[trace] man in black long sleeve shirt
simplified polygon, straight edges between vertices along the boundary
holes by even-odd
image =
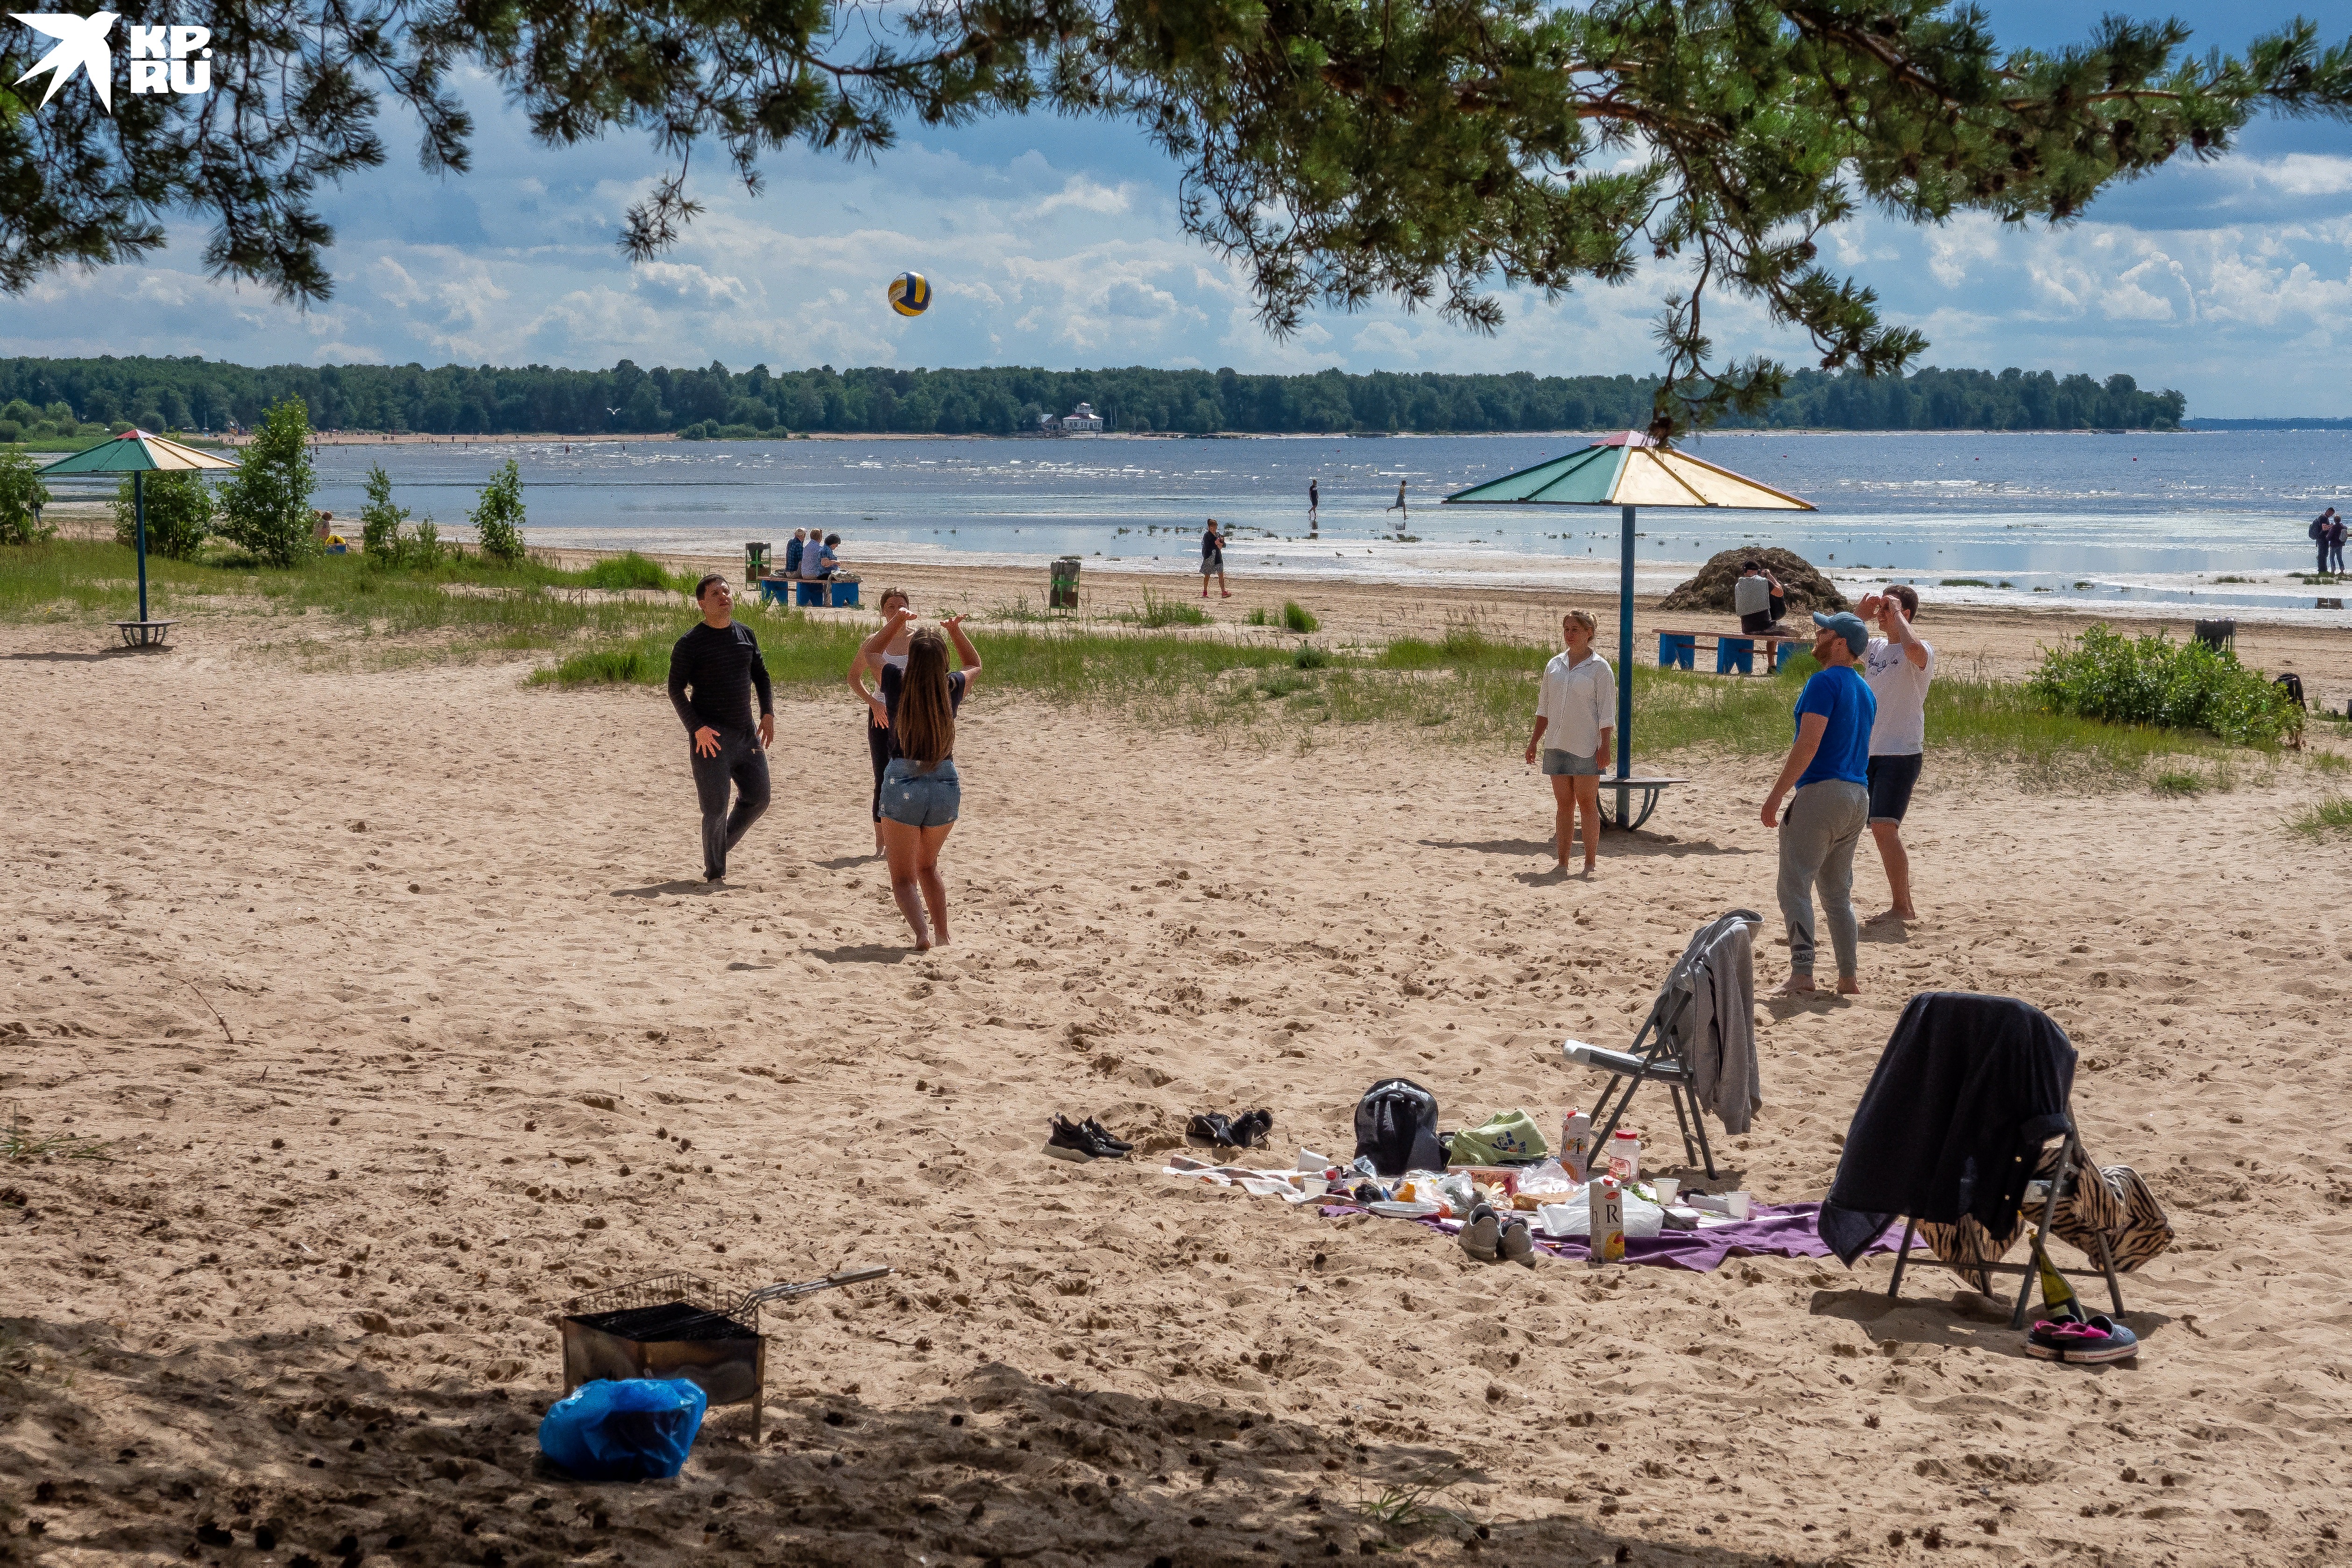
[[[691,738],[690,761],[701,809],[706,880],[724,879],[727,855],[768,806],[772,792],[764,751],[772,742],[774,723],[772,686],[753,632],[731,621],[732,594],[725,576],[713,573],[700,579],[696,595],[704,620],[674,645],[667,686],[672,703]],[[759,708],[756,735],[751,726],[751,694],[756,687]]]

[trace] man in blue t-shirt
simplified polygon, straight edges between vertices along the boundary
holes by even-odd
[[[1867,768],[1876,700],[1854,666],[1869,644],[1868,627],[1853,613],[1817,614],[1813,656],[1822,668],[1809,679],[1794,709],[1797,739],[1760,812],[1764,826],[1780,827],[1778,896],[1788,928],[1791,971],[1785,994],[1799,994],[1814,992],[1813,889],[1817,880],[1838,967],[1840,994],[1857,994],[1858,924],[1852,900],[1853,859],[1868,816]],[[1780,814],[1784,797],[1790,801],[1785,821]]]

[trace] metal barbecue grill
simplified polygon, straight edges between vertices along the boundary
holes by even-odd
[[[611,1288],[567,1301],[554,1317],[562,1337],[566,1397],[584,1383],[598,1379],[685,1378],[703,1389],[710,1405],[751,1404],[754,1442],[761,1436],[766,1342],[759,1328],[759,1310],[767,1303],[886,1277],[893,1270],[884,1266],[836,1272],[814,1281],[782,1282],[737,1290],[699,1274],[670,1273]]]

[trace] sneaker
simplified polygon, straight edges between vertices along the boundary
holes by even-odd
[[[2132,1331],[2102,1314],[2084,1321],[2069,1318],[2053,1318],[2035,1323],[2030,1331],[2025,1348],[2030,1356],[2070,1364],[2101,1364],[2130,1358],[2137,1353],[2137,1340]]]
[[[1244,1113],[1231,1120],[1232,1132],[1237,1147],[1263,1147],[1267,1143],[1273,1124],[1270,1110],[1260,1109]]]
[[[1079,1124],[1082,1131],[1093,1136],[1097,1142],[1122,1154],[1132,1152],[1136,1146],[1131,1142],[1120,1139],[1111,1133],[1096,1119],[1090,1118]]]
[[[1104,1151],[1083,1129],[1072,1124],[1064,1117],[1058,1115],[1054,1118],[1045,1152],[1051,1157],[1080,1163],[1088,1163],[1102,1156]]]
[[[1535,1265],[1531,1229],[1525,1219],[1512,1219],[1501,1231],[1496,1243],[1496,1252],[1500,1258],[1533,1268]]]
[[[1499,1223],[1491,1208],[1482,1204],[1473,1209],[1458,1236],[1459,1244],[1464,1251],[1476,1260],[1491,1263],[1496,1260]]]

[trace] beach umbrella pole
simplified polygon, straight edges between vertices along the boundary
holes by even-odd
[[[146,623],[146,474],[131,469],[131,515],[139,525],[139,623]],[[1629,553],[1633,546],[1629,543],[1625,547]],[[1625,508],[1629,516],[1633,508]],[[1624,559],[1633,561],[1633,554]],[[1624,625],[1633,626],[1633,620]],[[1628,542],[1633,533],[1628,533]]]
[[[1626,535],[1618,556],[1618,823],[1631,823],[1626,810],[1631,800],[1624,781],[1633,774],[1633,511],[1631,506],[1621,508]]]

